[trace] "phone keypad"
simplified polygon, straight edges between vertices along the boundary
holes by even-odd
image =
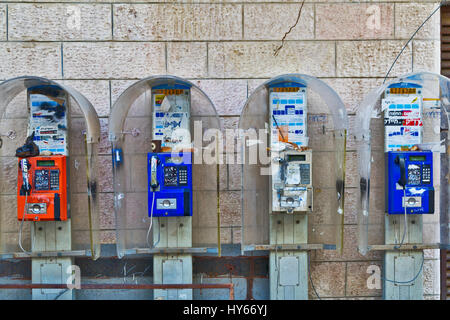
[[[188,176],[187,178],[188,172],[187,167],[182,166],[181,168],[180,166],[178,171],[179,177],[179,185],[187,185],[188,181]]]
[[[422,182],[427,184],[431,183],[431,170],[430,165],[423,165],[422,174]]]
[[[50,190],[59,190],[59,170],[50,170]]]

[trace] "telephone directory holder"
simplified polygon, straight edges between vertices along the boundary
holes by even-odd
[[[56,155],[52,156],[44,156],[25,158],[19,159],[17,198],[18,198],[18,220],[33,221],[62,221],[68,219],[67,196],[67,176],[66,171],[67,161],[67,157],[63,155]]]

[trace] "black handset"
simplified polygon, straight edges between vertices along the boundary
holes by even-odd
[[[400,166],[400,179],[396,182],[400,185],[405,189],[407,181],[406,176],[405,159],[406,158],[397,156],[394,162]]]

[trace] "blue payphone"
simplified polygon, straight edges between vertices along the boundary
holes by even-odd
[[[192,216],[192,153],[188,152],[180,153],[149,153],[148,158],[149,194],[148,192],[149,208],[149,216],[161,217],[176,216]]]
[[[405,152],[397,151],[390,151],[385,154],[386,172],[385,183],[387,184],[386,189],[386,212],[389,214],[405,214],[405,206],[407,214],[430,214],[434,213],[434,199],[433,174],[433,155],[431,151],[423,151],[417,152],[409,151]]]
[[[148,199],[149,217],[163,217],[192,216],[192,157],[190,135],[190,86],[178,84],[164,84],[152,88],[152,103],[153,115],[152,123],[153,129],[152,152],[148,154]]]
[[[422,86],[411,83],[403,82],[392,84],[386,89],[385,97],[382,101],[382,108],[384,112],[385,136],[385,209],[388,214],[434,214],[433,160],[433,151],[419,150],[419,147],[423,140],[423,107]]]

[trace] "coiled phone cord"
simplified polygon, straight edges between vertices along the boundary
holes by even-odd
[[[31,253],[25,250],[22,245],[22,236],[24,220],[26,212],[27,198],[27,192],[25,192],[25,202],[23,215],[19,229],[19,246],[20,248],[25,254],[30,255]]]

